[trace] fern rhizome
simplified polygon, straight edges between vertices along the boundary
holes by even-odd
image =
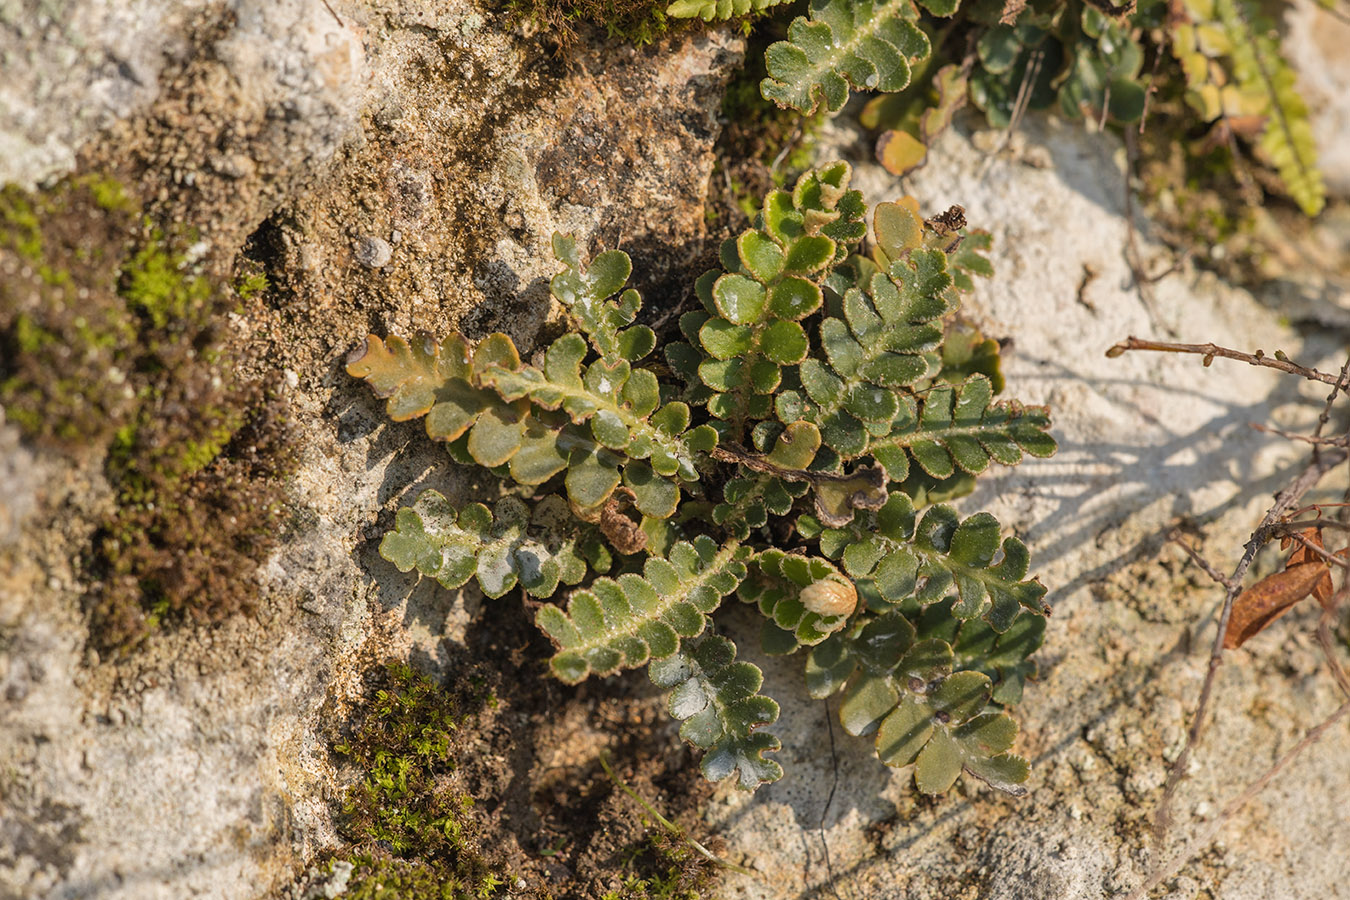
[[[511,487],[492,509],[477,503],[457,507],[431,489],[399,512],[379,551],[402,571],[416,570],[453,590],[473,580],[492,599],[518,589],[540,601],[566,593],[564,603],[540,605],[535,621],[556,647],[550,670],[567,684],[646,665],[652,682],[665,689],[682,737],[703,749],[703,774],[751,789],[782,776],[771,726],[780,707],[761,693],[762,676],[713,625],[710,616],[732,597],[759,610],[764,653],[802,654],[809,692],[820,699],[840,693],[839,719],[851,735],[874,735],[877,755],[892,767],[914,764],[915,784],[926,793],[947,791],[963,771],[1012,794],[1029,774],[1026,760],[1010,753],[1018,729],[1004,708],[1018,702],[1046,625],[1045,588],[1028,576],[1029,552],[986,512],[964,518],[938,501],[966,491],[993,462],[1010,465],[1055,451],[1046,410],[993,399],[1002,386],[995,346],[954,316],[976,275],[990,275],[987,234],[967,231],[959,207],[925,222],[912,198],[875,207],[871,255],[856,255],[867,232],[863,196],[849,187],[850,167],[839,161],[804,174],[792,192],[772,192],[752,227],[721,247],[721,267],[696,281],[702,308],[679,317],[680,339],[654,360],[657,334],[636,321],[642,301],[626,284],[632,265],[623,251],[603,251],[585,267],[574,240],[555,235],[553,250],[563,267],[550,286],[574,327],[527,365],[507,336],[495,333],[473,346],[463,336],[369,339],[349,357],[347,372],[369,382],[395,421],[424,417],[427,434],[461,463],[489,468]]]

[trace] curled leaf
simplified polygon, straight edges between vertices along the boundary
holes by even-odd
[[[1240,646],[1309,595],[1328,572],[1328,566],[1309,563],[1288,568],[1266,577],[1241,593],[1234,603],[1224,640],[1225,649],[1234,649]]]

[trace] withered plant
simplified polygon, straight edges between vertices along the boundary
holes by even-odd
[[[1333,637],[1333,627],[1350,596],[1349,547],[1332,553],[1323,544],[1323,531],[1350,532],[1350,526],[1342,519],[1323,516],[1328,506],[1342,513],[1347,503],[1300,505],[1300,501],[1337,467],[1350,460],[1350,433],[1326,435],[1337,399],[1350,387],[1350,359],[1335,376],[1295,363],[1279,350],[1271,357],[1259,350],[1250,354],[1212,344],[1186,344],[1143,340],[1131,337],[1106,351],[1111,358],[1133,350],[1199,354],[1207,367],[1218,357],[1277,370],[1332,386],[1312,434],[1293,434],[1257,424],[1258,428],[1310,446],[1310,459],[1279,493],[1252,534],[1231,574],[1224,575],[1178,533],[1170,536],[1205,573],[1225,590],[1207,671],[1184,747],[1171,767],[1156,814],[1154,862],[1143,882],[1129,895],[1129,900],[1140,900],[1207,846],[1225,822],[1262,791],[1283,769],[1350,713],[1350,684]],[[1227,651],[1238,647],[1299,603],[1311,597],[1323,608],[1316,631],[1326,664],[1345,699],[1332,713],[1307,731],[1296,744],[1221,808],[1218,814],[1177,851],[1166,854],[1175,795],[1207,724],[1217,674]],[[1274,540],[1291,552],[1280,570],[1243,589],[1243,579],[1260,549]],[[1332,569],[1342,572],[1337,589]]]

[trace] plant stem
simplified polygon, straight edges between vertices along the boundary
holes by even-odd
[[[1212,344],[1188,344],[1145,340],[1130,336],[1125,340],[1114,345],[1105,352],[1108,357],[1117,357],[1128,351],[1139,350],[1196,354],[1204,356],[1203,364],[1208,366],[1216,356],[1244,362],[1250,365],[1275,369],[1334,386],[1341,382],[1339,376],[1325,373],[1318,370],[1296,364],[1281,355],[1270,357],[1259,350],[1253,355]]]

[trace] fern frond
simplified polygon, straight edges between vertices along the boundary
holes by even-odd
[[[667,706],[672,717],[682,721],[680,737],[707,751],[700,765],[706,779],[715,783],[738,773],[737,787],[752,792],[762,784],[778,780],[784,772],[777,762],[764,758],[764,753],[776,751],[782,746],[774,735],[757,730],[778,720],[779,708],[775,701],[758,693],[764,679],[760,670],[748,662],[735,662],[736,649],[729,639],[711,634],[696,640],[681,640],[679,652],[661,660],[652,660],[648,673],[654,684],[671,691]]]
[[[891,603],[901,603],[912,598],[924,607],[942,600],[955,589],[958,598],[950,613],[960,621],[981,617],[997,632],[1006,632],[1023,608],[1042,615],[1048,612],[1043,600],[1046,590],[1037,580],[1025,580],[1030,558],[1024,543],[1012,536],[1000,541],[1000,525],[992,515],[981,512],[962,520],[951,507],[940,504],[930,507],[919,519],[908,496],[893,491],[884,506],[870,517],[843,529],[826,529],[820,533],[820,550],[830,559],[839,559],[850,578],[872,580],[881,597]]]
[[[974,671],[953,671],[954,659],[951,646],[939,639],[918,640],[914,626],[898,611],[858,621],[851,629],[830,638],[812,650],[807,660],[806,679],[811,696],[823,699],[843,690],[839,716],[844,729],[855,736],[875,733],[876,752],[883,762],[894,767],[915,764],[915,784],[924,793],[942,793],[965,771],[996,788],[1015,795],[1026,793],[1019,785],[1030,774],[1026,760],[1008,753],[1018,729],[1008,714],[989,710],[993,686],[988,676]]]
[[[566,612],[556,606],[541,607],[535,621],[559,649],[549,663],[556,677],[572,685],[592,674],[606,675],[623,668],[633,668],[676,653],[681,638],[695,638],[705,630],[708,616],[745,577],[748,551],[732,540],[720,548],[710,537],[699,535],[693,542],[677,542],[667,558],[648,557],[641,576],[631,572],[615,578],[599,578],[587,589],[572,593]]]
[[[398,510],[395,529],[385,534],[378,551],[404,573],[416,568],[421,575],[434,578],[444,587],[455,590],[475,577],[486,596],[497,599],[519,584],[529,595],[545,598],[552,596],[560,584],[577,585],[586,574],[587,564],[577,545],[582,534],[559,497],[546,497],[533,511],[521,500],[508,496],[498,501],[493,511],[476,502],[457,511],[439,491],[423,490],[413,505]]]
[[[751,532],[766,525],[770,516],[784,516],[790,511],[794,500],[804,494],[810,487],[806,482],[785,481],[769,474],[751,473],[730,479],[723,488],[723,501],[712,508],[712,520],[740,540],[746,540]]]
[[[792,107],[804,114],[811,114],[823,103],[830,112],[837,112],[848,99],[850,85],[857,89],[897,92],[909,86],[912,66],[927,58],[932,50],[927,36],[913,23],[917,13],[907,0],[812,0],[809,19],[800,16],[789,26],[788,39],[769,46],[765,58],[768,75],[761,83],[761,95],[783,107]]]
[[[888,434],[871,439],[866,449],[885,467],[892,481],[904,481],[909,475],[908,453],[928,475],[942,480],[960,472],[977,475],[987,469],[991,461],[1010,466],[1021,462],[1023,451],[1041,459],[1053,455],[1058,445],[1049,433],[1049,412],[1043,407],[1025,407],[1015,404],[993,404],[993,386],[985,375],[974,375],[959,384],[935,383],[921,402],[903,397]]]
[[[646,369],[634,368],[623,357],[611,364],[602,358],[582,368],[588,351],[585,340],[576,333],[558,338],[546,351],[542,370],[529,366],[488,368],[480,377],[483,383],[496,389],[507,402],[526,398],[544,409],[563,411],[574,425],[588,424],[590,441],[573,429],[558,441],[572,444],[568,458],[568,491],[579,507],[597,507],[618,485],[623,459],[647,461],[628,464],[628,481],[637,496],[637,507],[645,514],[664,519],[673,513],[679,501],[679,482],[698,481],[695,454],[712,450],[718,440],[716,430],[705,424],[689,430],[690,409],[679,400],[660,407],[660,390],[655,374]],[[551,465],[562,459],[561,451]]]
[[[1006,631],[999,633],[981,619],[960,620],[952,615],[953,599],[924,608],[911,618],[919,640],[940,639],[952,646],[956,670],[980,671],[990,677],[994,685],[992,700],[1005,707],[1019,703],[1027,680],[1035,678],[1038,670],[1036,661],[1031,658],[1043,643],[1047,620],[1043,615],[1020,614]]]
[[[467,339],[454,332],[437,345],[431,337],[420,333],[409,342],[395,335],[384,340],[369,334],[362,346],[348,355],[346,372],[369,383],[377,397],[387,398],[386,411],[393,421],[403,421],[424,416],[427,435],[436,441],[454,441],[468,433],[468,451],[479,464],[490,467],[506,463],[519,447],[520,440],[530,418],[528,402],[511,403],[503,400],[496,392],[482,387],[478,379],[487,367],[510,370],[520,366],[520,359],[512,340],[504,334],[492,334],[471,350]]]
[[[842,299],[842,317],[827,317],[818,329],[825,358],[811,357],[798,368],[802,390],[786,390],[777,395],[774,406],[782,422],[804,419],[819,426],[824,443],[846,460],[866,454],[873,435],[887,435],[895,418],[902,413],[902,390],[937,374],[940,363],[934,352],[940,345],[943,331],[940,318],[952,310],[944,294],[951,285],[944,254],[938,250],[917,250],[892,264],[890,273],[874,273],[865,289],[850,288]]]
[[[1316,148],[1306,104],[1296,91],[1296,76],[1281,54],[1275,30],[1256,6],[1246,0],[1215,0],[1214,9],[1220,20],[1233,36],[1232,57],[1235,76],[1239,84],[1259,86],[1266,96],[1269,116],[1259,142],[1259,147],[1276,169],[1290,194],[1308,216],[1314,216],[1321,212],[1326,200],[1325,186],[1316,161]]]
[[[622,251],[612,250],[598,254],[588,268],[583,268],[574,237],[555,233],[552,238],[553,256],[567,267],[551,279],[550,292],[569,312],[580,330],[606,363],[613,365],[623,360],[633,363],[649,354],[655,347],[655,333],[646,325],[632,325],[642,305],[640,295],[633,288],[623,289],[632,270],[630,257]],[[617,301],[607,299],[621,293]]]
[[[784,369],[805,360],[810,343],[800,321],[819,309],[823,301],[821,283],[831,267],[843,261],[852,246],[865,236],[865,208],[860,192],[848,189],[852,168],[841,162],[804,173],[791,193],[776,190],[767,195],[755,227],[722,244],[723,272],[710,271],[695,285],[706,312],[686,314],[680,327],[697,335],[698,377],[711,392],[706,401],[709,412],[721,421],[720,429],[735,434],[746,424],[772,415],[772,394],[782,382]],[[673,364],[692,355],[680,350],[667,354]]]
[[[1276,169],[1290,195],[1309,216],[1319,214],[1325,203],[1325,186],[1316,162],[1316,148],[1305,103],[1296,91],[1295,75],[1281,54],[1274,28],[1259,8],[1248,0],[1188,0],[1183,7],[1188,20],[1172,29],[1172,52],[1181,64],[1189,86],[1187,101],[1207,121],[1253,117],[1264,121],[1258,147]]]
[[[706,22],[711,21],[724,21],[735,16],[743,16],[759,12],[789,1],[787,0],[676,0],[666,8],[666,15],[678,19],[699,18]]]

